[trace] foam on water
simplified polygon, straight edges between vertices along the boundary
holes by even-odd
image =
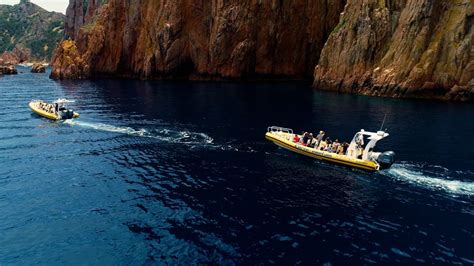
[[[98,130],[115,133],[118,133],[130,135],[143,136],[148,132],[144,129],[136,130],[130,127],[119,127],[101,123],[93,123],[74,120],[65,120],[64,123],[66,124],[84,127],[84,128],[88,128]]]
[[[395,179],[428,188],[434,190],[439,190],[457,195],[474,196],[474,182],[456,180],[451,177],[453,175],[459,175],[468,174],[461,171],[457,171],[454,173],[447,169],[440,166],[430,166],[427,170],[426,166],[406,162],[402,162],[393,165],[390,169],[381,172],[382,174]]]
[[[174,144],[184,144],[188,145],[193,149],[200,149],[204,148],[214,150],[244,152],[250,153],[255,152],[250,146],[244,145],[238,145],[227,143],[223,143],[219,144],[215,143],[214,139],[205,133],[188,131],[189,130],[179,130],[163,128],[159,129],[136,129],[124,126],[114,126],[109,124],[90,122],[75,120],[65,120],[63,123],[65,124],[102,131],[140,137],[150,138],[159,140],[160,142]]]
[[[208,145],[213,144],[213,138],[203,133],[195,132],[174,130],[168,129],[152,130],[140,129],[136,129],[129,127],[114,126],[108,124],[87,122],[75,120],[65,120],[64,123],[70,125],[97,130],[128,135],[133,136],[157,139],[163,142],[170,143],[188,144],[193,145],[199,144]]]

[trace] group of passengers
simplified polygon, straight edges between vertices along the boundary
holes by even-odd
[[[41,109],[49,113],[53,114],[57,112],[55,105],[43,102],[39,102],[39,105],[40,109]]]
[[[333,142],[329,137],[325,137],[325,132],[321,130],[316,137],[311,133],[305,132],[300,136],[295,134],[293,141],[307,147],[317,149],[317,150],[335,153],[342,155],[346,154],[349,144],[346,142],[342,143],[337,139]]]

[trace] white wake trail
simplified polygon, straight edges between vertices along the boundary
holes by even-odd
[[[145,129],[136,129],[129,127],[125,127],[115,126],[107,124],[101,123],[94,123],[75,120],[65,120],[64,123],[70,125],[75,126],[79,126],[85,128],[108,132],[128,135],[156,139],[168,143],[174,143],[196,145],[202,144],[203,145],[208,145],[213,144],[213,138],[203,133],[192,132],[188,131],[182,131],[167,129],[155,130],[149,131]]]
[[[395,164],[389,169],[382,172],[385,175],[403,182],[406,182],[428,188],[434,190],[439,190],[453,194],[468,196],[474,196],[474,182],[455,180],[451,179],[449,170],[438,167],[439,171],[425,171],[422,166],[408,163],[401,163],[399,164]],[[459,174],[463,172],[456,172]]]
[[[103,131],[115,133],[125,134],[129,135],[144,136],[148,133],[145,129],[136,130],[130,127],[119,127],[101,123],[92,123],[74,120],[65,120],[64,123],[66,124],[84,127],[84,128],[88,128]]]

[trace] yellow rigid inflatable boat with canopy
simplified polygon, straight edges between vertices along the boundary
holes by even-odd
[[[34,100],[30,101],[29,106],[32,111],[41,116],[53,120],[63,120],[67,119],[78,118],[79,114],[70,109],[68,109],[67,104],[69,103],[73,103],[74,101],[63,99],[58,99],[51,104],[40,100]]]
[[[321,150],[316,147],[314,148],[306,146],[299,142],[294,142],[295,136],[299,139],[303,139],[303,136],[294,134],[292,129],[272,126],[273,127],[269,127],[265,137],[277,145],[285,149],[313,158],[329,162],[367,170],[376,171],[388,168],[393,164],[395,157],[395,152],[389,151],[382,153],[372,151],[378,141],[390,135],[384,131],[370,132],[362,130],[356,133],[353,139],[349,145],[346,152],[342,154]],[[363,146],[363,139],[365,138],[369,139],[367,145]]]

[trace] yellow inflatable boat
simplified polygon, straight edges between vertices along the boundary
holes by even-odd
[[[339,153],[322,149],[318,143],[313,147],[302,142],[305,136],[294,134],[292,129],[273,126],[269,127],[265,137],[277,145],[283,148],[312,158],[329,162],[372,171],[376,171],[388,168],[393,164],[395,157],[395,153],[391,151],[382,153],[372,151],[378,141],[390,135],[383,131],[373,132],[369,132],[362,130],[356,133],[349,146],[343,151],[339,149]],[[364,137],[369,141],[364,147]]]
[[[78,118],[79,114],[68,108],[66,104],[74,102],[69,100],[63,99],[58,99],[52,103],[48,103],[40,100],[34,100],[30,101],[29,106],[32,111],[41,116],[53,120],[63,120],[67,119]]]

